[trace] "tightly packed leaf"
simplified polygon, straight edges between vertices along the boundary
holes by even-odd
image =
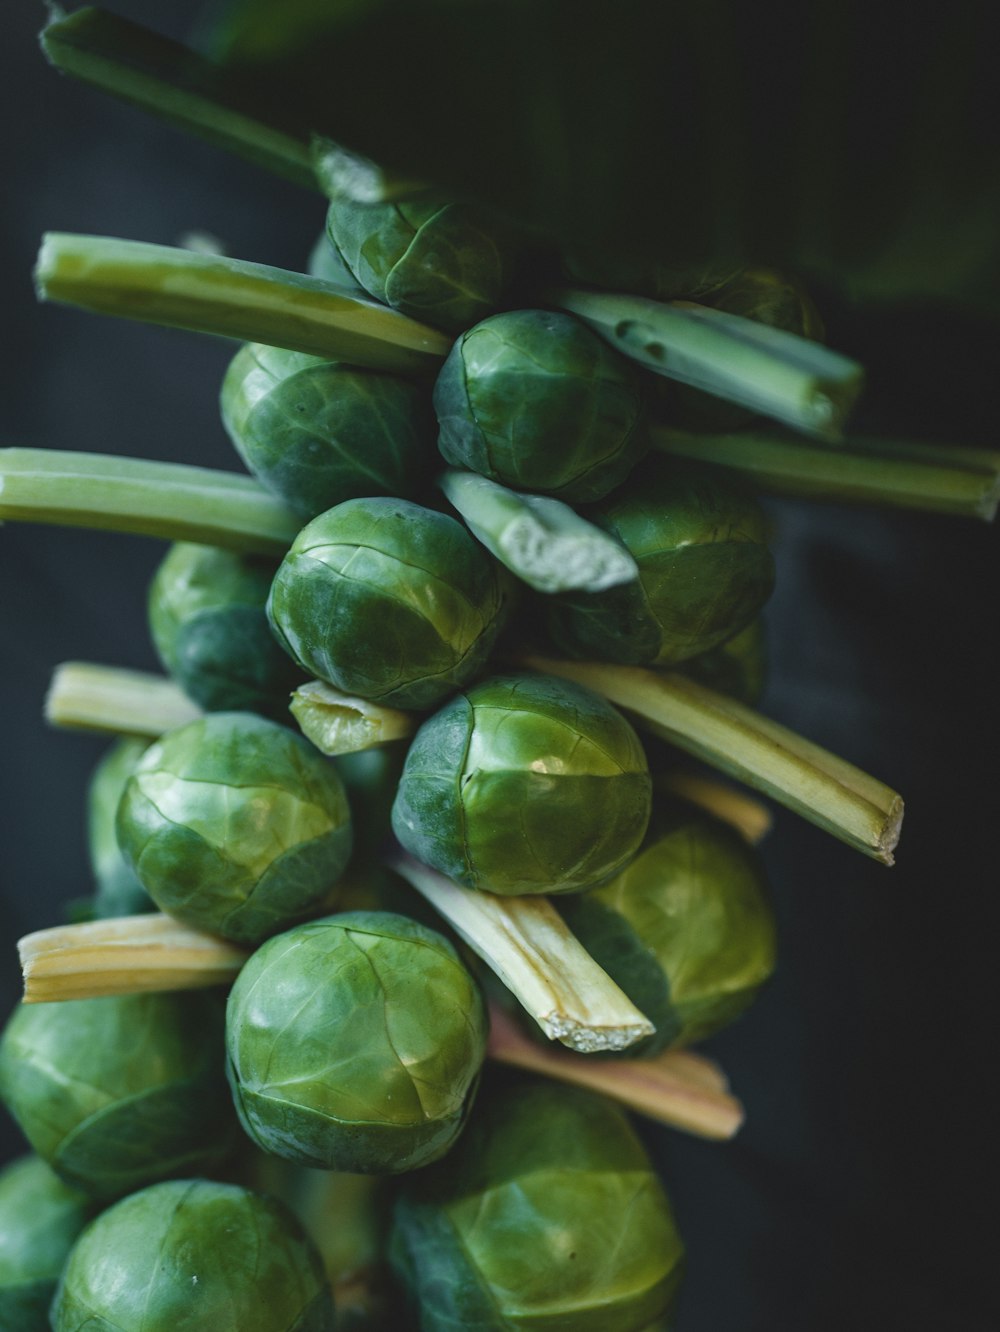
[[[612,882],[559,904],[568,925],[588,951],[654,1024],[656,1033],[628,1049],[628,1056],[648,1056],[706,1038],[734,1020],[751,1003],[775,966],[775,924],[761,867],[753,850],[730,827],[680,800],[658,807],[641,851]]]
[[[288,696],[302,677],[274,639],[264,610],[277,563],[191,542],[173,544],[158,568],[150,586],[147,606],[151,636],[161,663],[192,700],[208,711],[245,710],[279,718],[287,716]]]
[[[446,461],[512,487],[573,502],[598,500],[622,482],[648,447],[638,377],[633,368],[594,333],[569,315],[539,310],[518,310],[493,316],[465,332],[454,344],[435,385],[434,404],[440,427],[439,448]]]
[[[94,1332],[102,1328],[120,1332],[176,1332],[180,1329],[211,1329],[215,1332],[334,1332],[334,1310],[319,1254],[292,1213],[281,1203],[236,1186],[197,1180],[178,1180],[144,1189],[116,1204],[91,1223],[74,1246],[52,1305],[53,1332]]]
[[[48,1328],[48,1310],[67,1256],[93,1209],[88,1199],[62,1182],[38,1156],[23,1156],[0,1171],[0,1326],[7,1332],[34,1332]]]
[[[774,587],[774,562],[766,544],[766,522],[758,503],[738,486],[718,476],[718,470],[676,460],[650,459],[635,471],[628,484],[588,511],[588,519],[620,540],[639,565],[638,580],[594,593],[566,593],[553,598],[548,627],[555,642],[570,656],[637,665],[668,666],[705,653],[745,628],[758,614]]]
[[[421,726],[408,752],[391,815],[396,837],[416,858],[469,887],[506,895],[573,892],[588,888],[614,874],[637,852],[651,813],[651,782],[644,751],[631,726],[610,704],[583,687],[548,676],[527,674],[490,677],[457,695]]]
[[[435,195],[384,205],[360,204],[338,196],[330,206],[327,223],[328,237],[359,285],[373,296],[410,317],[456,334],[491,313],[499,306],[513,273],[511,241],[492,219]]]
[[[390,1258],[415,1302],[423,1332],[566,1329],[575,1332],[642,1332],[661,1323],[673,1303],[683,1264],[683,1248],[668,1201],[652,1165],[623,1114],[593,1093],[520,1079],[508,1086],[489,1085],[477,1106],[465,1135],[447,1161],[405,1181],[395,1209]]]
[[[232,989],[227,1010],[228,1072],[239,1117],[248,1135],[266,1151],[301,1164],[361,1173],[390,1174],[415,1169],[445,1154],[461,1131],[477,1085],[488,1030],[485,1009],[477,984],[443,936],[403,916],[385,912],[349,912],[299,926],[265,944],[250,958]]]
[[[352,850],[350,813],[343,785],[334,767],[305,740],[284,727],[248,713],[214,713],[168,733],[147,751],[126,784],[117,815],[118,842],[141,882],[160,908],[182,921],[239,943],[253,944],[320,909],[330,897]]]
[[[499,566],[454,518],[403,500],[376,497],[348,501],[315,518],[296,537],[275,578],[267,608],[275,631],[291,655],[307,670],[346,693],[404,709],[431,708],[483,668],[507,610]]]
[[[378,495],[417,499],[424,485],[432,453],[431,416],[423,388],[399,377],[259,344],[249,344],[239,351],[227,370],[221,393],[222,422],[248,470],[307,520],[346,500]]]
[[[215,994],[209,993],[116,996],[18,1007],[0,1038],[0,1095],[36,1152],[69,1184],[96,1198],[113,1198],[172,1175],[213,1167],[229,1147],[234,1121],[223,1074],[223,1014]]]

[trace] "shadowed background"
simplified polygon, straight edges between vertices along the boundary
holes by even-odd
[[[979,1219],[994,1210],[994,1113],[990,1098],[997,931],[996,622],[999,588],[997,530],[966,520],[771,501],[779,584],[767,614],[773,668],[763,710],[902,790],[908,807],[897,868],[886,871],[783,812],[764,850],[777,904],[781,950],[778,977],[742,1021],[705,1047],[722,1062],[747,1107],[748,1125],[731,1145],[704,1144],[665,1130],[648,1130],[688,1246],[689,1266],[676,1332],[825,1332],[906,1327],[912,1332],[988,1332],[1000,1317],[993,1273],[994,1239]],[[300,268],[323,222],[323,202],[48,71],[34,43],[43,8],[21,4],[7,16],[0,93],[4,118],[1,443],[130,454],[239,469],[217,417],[217,387],[234,347],[224,342],[34,304],[29,272],[42,230],[90,231],[170,244],[195,228],[217,235],[230,255]],[[40,707],[53,665],[70,657],[155,669],[144,617],[145,588],[163,547],[146,539],[8,524],[0,533],[3,878],[0,995],[6,1013],[18,999],[15,938],[61,919],[63,901],[91,891],[84,846],[83,789],[103,742],[46,729]],[[996,328],[953,307],[858,307],[832,286],[815,291],[833,345],[867,363],[870,387],[857,427],[995,447]],[[183,39],[202,6],[134,2],[120,12]],[[3,1118],[4,1158],[20,1150],[15,1128]]]

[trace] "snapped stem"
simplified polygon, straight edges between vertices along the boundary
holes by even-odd
[[[903,816],[903,800],[895,791],[853,765],[733,699],[675,673],[659,674],[645,669],[528,656],[522,660],[525,667],[570,679],[594,690],[636,718],[642,726],[686,752],[766,794],[849,845],[886,865],[892,865]]]
[[[345,694],[323,681],[315,680],[299,686],[292,694],[290,709],[304,735],[323,753],[329,756],[360,752],[411,736],[416,728],[418,720],[413,714]]]
[[[447,336],[371,300],[356,297],[320,279],[261,264],[179,248],[106,237],[51,232],[44,237],[34,273],[39,298],[109,315],[275,346],[401,374],[434,373],[452,344]]]
[[[735,314],[684,301],[658,302],[646,298],[565,287],[549,294],[550,302],[582,319],[621,353],[654,372],[779,420],[795,429],[833,442],[838,440],[863,383],[863,371],[856,362],[813,341]]]
[[[197,719],[203,713],[173,681],[155,674],[85,662],[65,662],[55,668],[45,702],[45,718],[58,728],[156,739],[165,732]]]
[[[17,447],[0,449],[0,519],[89,528],[206,544],[248,553],[284,556],[302,524],[300,517],[249,476],[181,464],[81,452]]]
[[[624,1049],[654,1031],[653,1026],[586,951],[545,897],[504,897],[465,889],[397,848],[387,857],[387,864],[409,882],[492,969],[549,1037],[582,1052]]]
[[[993,521],[1000,501],[1000,451],[856,436],[834,449],[762,432],[725,435],[700,434],[655,426],[651,431],[654,447],[664,453],[724,466],[740,474],[755,489],[776,494],[836,502],[845,501],[950,514]]]

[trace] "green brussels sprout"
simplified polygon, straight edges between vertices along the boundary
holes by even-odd
[[[568,926],[598,962],[656,1026],[655,1034],[628,1048],[628,1057],[653,1055],[668,1047],[688,1045],[719,1031],[743,1012],[775,968],[775,925],[761,865],[753,850],[731,827],[678,799],[654,813],[645,843],[636,858],[612,881],[560,905]]]
[[[222,1071],[223,1011],[216,995],[203,992],[115,996],[18,1007],[0,1037],[0,1094],[36,1152],[69,1184],[96,1198],[112,1198],[169,1176],[207,1166],[228,1150],[233,1121]]]
[[[610,704],[582,686],[549,676],[524,674],[492,677],[459,694],[421,726],[408,752],[392,813],[393,828],[399,841],[418,859],[469,887],[507,895],[574,892],[593,886],[619,871],[638,850],[651,814],[651,781],[644,752],[632,727]]]
[[[741,631],[756,617],[773,589],[774,562],[766,544],[766,522],[760,507],[747,492],[709,466],[672,459],[649,459],[622,490],[587,512],[588,519],[620,540],[639,565],[639,579],[598,592],[557,594],[549,600],[548,627],[553,640],[567,655],[636,665],[669,666],[703,654]]]
[[[688,677],[717,691],[728,694],[751,706],[759,702],[765,686],[767,671],[767,647],[764,621],[758,617],[745,629],[703,655],[685,660],[680,669]]]
[[[351,816],[342,782],[333,765],[300,736],[275,723],[247,713],[221,711],[172,730],[149,748],[126,784],[116,819],[120,849],[153,899],[165,911],[184,922],[242,944],[252,944],[323,908],[351,854]]]
[[[308,671],[349,694],[406,709],[430,708],[479,671],[490,651],[506,610],[500,567],[456,519],[403,500],[377,497],[348,501],[317,517],[299,533],[278,571],[267,606],[272,626],[290,654]]]
[[[648,447],[638,377],[632,367],[597,335],[567,314],[535,310],[519,310],[495,315],[465,332],[454,345],[435,384],[434,404],[440,426],[439,449],[447,461],[514,488],[578,503],[599,499],[621,483]]]
[[[303,677],[271,634],[264,607],[276,566],[270,561],[198,544],[174,543],[159,566],[150,586],[147,610],[152,639],[163,666],[193,700],[208,711],[245,710],[287,718],[290,694]]]
[[[53,1332],[214,1332],[334,1332],[333,1303],[319,1254],[296,1218],[283,1203],[234,1185],[198,1180],[177,1180],[143,1189],[108,1209],[88,1226],[73,1248],[52,1305]]]
[[[475,981],[444,937],[410,919],[384,912],[350,912],[301,925],[266,943],[252,955],[232,987],[227,1010],[228,1075],[243,1128],[263,1150],[307,1166],[367,1174],[392,1174],[414,1169],[444,1155],[461,1131],[478,1082],[487,1036],[486,1008]]]
[[[324,227],[310,251],[306,267],[309,275],[330,283],[344,290],[363,295],[363,289],[359,287],[353,275],[344,261],[343,257],[330,240]]]
[[[91,865],[97,886],[93,900],[92,915],[97,918],[117,917],[154,911],[156,906],[120,851],[115,830],[116,811],[125,785],[148,746],[148,741],[133,738],[123,738],[114,743],[106,752],[92,774],[88,790],[88,847]]]
[[[259,481],[308,520],[347,499],[378,495],[414,497],[421,492],[432,461],[432,422],[423,387],[393,375],[270,346],[247,344],[237,354],[226,372],[221,391],[222,422],[243,462]]]
[[[465,1135],[447,1161],[404,1182],[395,1210],[389,1257],[419,1307],[423,1332],[563,1329],[574,1332],[643,1332],[665,1316],[673,1303],[683,1267],[683,1246],[666,1196],[653,1167],[623,1113],[593,1093],[548,1082],[520,1079],[506,1086],[484,1088]]]
[[[327,220],[327,234],[356,280],[368,293],[406,315],[456,334],[494,311],[501,302],[513,272],[513,246],[502,228],[473,209],[427,193],[414,199],[384,204],[360,204],[339,196],[330,206]]]
[[[65,1185],[38,1156],[24,1156],[0,1171],[0,1327],[6,1332],[47,1332],[49,1306],[68,1254],[93,1209],[88,1199]]]

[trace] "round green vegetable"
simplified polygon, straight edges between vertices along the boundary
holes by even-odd
[[[92,1204],[82,1195],[66,1186],[39,1157],[26,1155],[0,1171],[0,1327],[6,1332],[47,1332],[49,1306],[68,1253],[92,1211]]]
[[[456,334],[494,311],[501,302],[512,275],[513,257],[511,242],[500,227],[472,209],[426,193],[416,199],[387,204],[359,204],[339,196],[330,206],[327,222],[328,235],[354,277],[367,292],[406,315]]]
[[[19,1007],[9,1020],[0,1041],[0,1094],[34,1149],[66,1182],[97,1198],[113,1198],[157,1180],[206,1167],[228,1149],[233,1121],[222,1071],[223,1020],[221,1006],[213,993],[194,992],[116,996]]]
[[[302,677],[272,635],[264,609],[276,563],[198,544],[179,543],[172,546],[158,568],[148,592],[148,618],[154,645],[166,670],[195,702],[208,711],[245,710],[287,719],[289,696]]]
[[[286,1205],[237,1186],[198,1180],[179,1180],[141,1190],[106,1211],[85,1230],[72,1251],[53,1303],[52,1326],[54,1332],[213,1332],[334,1332],[333,1305],[319,1253]]]
[[[374,495],[417,497],[424,486],[433,460],[432,423],[423,388],[402,378],[275,347],[249,344],[238,351],[224,378],[221,395],[222,422],[249,471],[307,520],[345,500]]]
[[[434,403],[440,427],[439,449],[449,462],[516,489],[545,494],[570,502],[597,500],[621,483],[648,447],[638,378],[631,366],[595,334],[569,315],[537,310],[520,310],[496,315],[464,333],[450,351],[434,388]]]
[[[588,1332],[644,1332],[667,1315],[673,1303],[683,1267],[683,1248],[668,1201],[652,1165],[623,1114],[600,1096],[552,1083],[519,1079],[511,1085],[485,1087],[465,1135],[447,1161],[406,1181],[396,1206],[390,1257],[418,1307],[422,1332],[451,1332],[455,1329]]]
[[[149,748],[126,785],[117,816],[117,836],[123,852],[151,896],[163,910],[185,922],[239,943],[253,944],[322,908],[351,856],[351,817],[343,785],[335,767],[298,734],[250,713],[211,714],[168,733]]]
[[[628,1057],[653,1055],[668,1047],[692,1044],[716,1032],[744,1012],[775,967],[775,923],[761,866],[752,849],[728,825],[678,800],[655,812],[643,849],[614,881],[560,904],[567,923],[582,944],[655,1025],[656,1033],[627,1050]]]
[[[774,562],[766,544],[766,521],[755,499],[711,467],[672,459],[649,459],[620,491],[587,512],[590,520],[619,539],[636,561],[640,578],[596,593],[561,594],[550,599],[549,630],[556,644],[570,656],[637,665],[670,666],[706,652],[743,630],[758,614],[774,587]]]
[[[581,686],[552,677],[526,674],[492,677],[459,694],[422,725],[409,750],[391,817],[397,838],[418,859],[470,887],[507,895],[575,892],[592,886],[619,871],[638,850],[651,813],[651,782],[644,751],[630,724],[602,698]]]
[[[88,847],[91,866],[97,886],[93,901],[93,915],[97,918],[117,917],[154,911],[157,907],[120,851],[115,830],[117,808],[125,785],[148,746],[148,741],[124,737],[116,742],[106,752],[93,772],[88,789]]]
[[[401,708],[428,709],[481,670],[500,627],[506,607],[499,566],[456,519],[403,500],[377,497],[348,501],[315,518],[298,534],[274,581],[267,609],[276,633],[291,655],[308,671],[345,692]]]
[[[302,1164],[358,1173],[389,1174],[415,1169],[445,1154],[461,1131],[477,1085],[486,1042],[487,1018],[480,990],[450,944],[440,934],[404,917],[382,912],[351,912],[299,926],[268,942],[252,956],[233,985],[227,1011],[228,1072],[237,1109],[246,1132],[264,1150]]]

